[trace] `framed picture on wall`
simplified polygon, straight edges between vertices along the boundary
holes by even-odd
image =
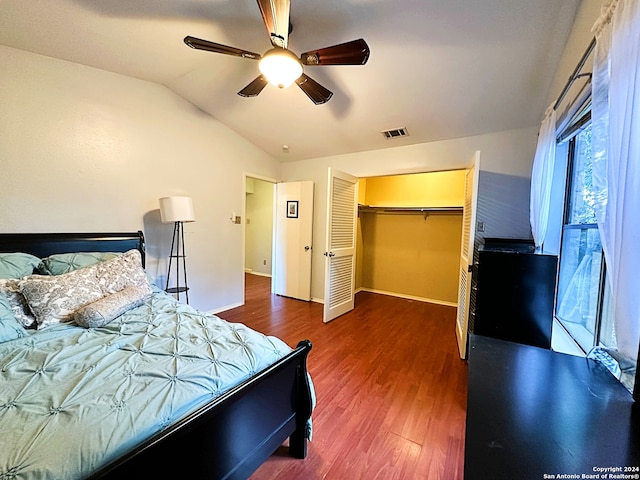
[[[287,218],[298,218],[298,201],[287,201]]]

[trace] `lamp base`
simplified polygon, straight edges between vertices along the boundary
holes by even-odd
[[[187,305],[189,300],[186,265],[186,258],[184,240],[183,222],[177,221],[174,225],[174,229],[170,255],[169,256],[169,262],[165,292],[176,295],[178,302],[180,299],[180,294],[184,292]],[[170,288],[169,286],[174,258],[175,260],[175,278],[176,286]],[[182,274],[183,286],[180,282],[181,278],[180,263],[182,263]]]

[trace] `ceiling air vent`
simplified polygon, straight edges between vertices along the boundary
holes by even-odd
[[[385,138],[390,139],[401,137],[408,136],[409,134],[405,126],[401,128],[383,131],[381,132]]]

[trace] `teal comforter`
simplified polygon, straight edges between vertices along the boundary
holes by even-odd
[[[240,324],[231,324],[212,315],[204,314],[178,302],[162,292],[156,292],[145,304],[132,310],[102,328],[86,329],[68,324],[51,326],[19,339],[0,344],[0,479],[75,479],[84,478],[133,448],[145,439],[289,353],[291,349],[279,339],[260,334]]]

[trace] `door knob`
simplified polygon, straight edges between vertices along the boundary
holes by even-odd
[[[312,248],[309,246],[305,246],[304,249],[306,253],[308,251]]]
[[[324,252],[324,256],[330,257],[334,257],[335,255],[335,253],[331,252]]]

